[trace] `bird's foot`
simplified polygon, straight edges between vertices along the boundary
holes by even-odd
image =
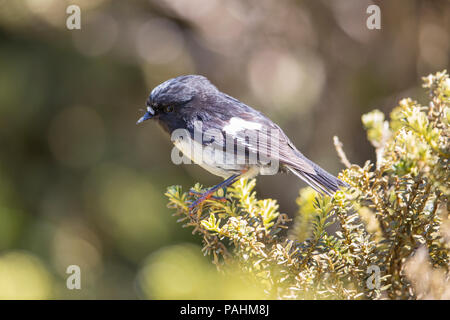
[[[217,201],[225,202],[228,200],[223,196],[224,197],[213,196],[213,195],[216,190],[212,189],[203,193],[190,189],[189,194],[198,196],[198,197],[189,207],[189,211],[192,212],[198,207],[201,207],[206,200],[213,199]],[[224,193],[225,195],[225,191],[224,189]]]

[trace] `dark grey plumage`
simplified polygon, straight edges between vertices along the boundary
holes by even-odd
[[[233,118],[250,125],[252,130],[257,130],[260,135],[270,135],[270,132],[277,132],[278,142],[264,145],[259,139],[257,143],[248,143],[236,128],[232,131],[235,145],[245,147],[248,153],[258,153],[264,146],[269,152],[273,147],[278,159],[271,159],[279,162],[281,171],[290,171],[306,182],[318,192],[331,195],[342,186],[346,186],[346,184],[321,168],[316,164],[305,157],[293,144],[279,127],[264,115],[236,99],[221,92],[204,77],[199,75],[187,75],[168,80],[155,88],[151,93],[147,101],[147,113],[137,122],[139,123],[154,117],[164,129],[170,134],[177,129],[187,129],[193,138],[195,129],[194,125],[195,121],[201,121],[204,131],[214,129],[225,133],[224,128],[229,128]],[[229,167],[219,163],[211,167],[201,165],[209,171],[225,178],[243,173],[243,166]],[[202,141],[218,150],[224,148],[224,141]],[[260,174],[260,168],[251,171],[252,175]],[[270,141],[271,136],[267,136],[267,140],[262,141]]]

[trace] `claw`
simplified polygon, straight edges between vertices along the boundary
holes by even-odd
[[[221,188],[224,190],[224,194],[225,196],[226,187],[230,185],[239,179],[239,175],[236,174],[229,177],[221,183],[215,186],[203,193],[200,193],[192,189],[188,192],[192,195],[196,195],[200,196],[189,206],[189,212],[192,213],[195,208],[199,206],[200,206],[200,209],[205,200],[212,198],[219,201],[227,201],[225,197],[215,197],[211,196],[219,189]]]
[[[213,194],[216,190],[207,191],[203,193],[198,192],[194,190],[190,190],[189,192],[190,194],[199,196],[196,201],[193,202],[189,207],[189,211],[191,211],[191,212],[197,207],[203,204],[206,200],[213,199],[217,201],[225,202],[228,200],[224,197],[213,196]]]
[[[197,207],[202,204],[204,204],[202,203],[212,197],[212,193],[208,192],[202,193],[204,194],[198,193],[197,194],[201,196],[189,206],[189,210],[192,211]]]

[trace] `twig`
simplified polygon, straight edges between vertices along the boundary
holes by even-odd
[[[348,159],[345,153],[342,148],[343,146],[342,142],[340,142],[339,138],[336,136],[334,136],[333,139],[336,150],[341,161],[346,167],[346,168],[350,168],[351,166],[351,164]]]

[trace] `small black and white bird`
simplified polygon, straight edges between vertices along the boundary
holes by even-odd
[[[213,174],[225,178],[223,182],[205,192],[191,205],[191,209],[210,197],[216,190],[227,187],[242,177],[252,178],[267,171],[269,163],[261,161],[250,161],[250,159],[262,159],[261,154],[265,155],[271,162],[277,162],[276,172],[285,172],[290,171],[303,180],[319,193],[331,195],[341,187],[348,185],[332,175],[307,158],[298,150],[284,133],[281,128],[264,115],[236,99],[220,91],[205,77],[198,75],[185,75],[168,80],[153,89],[146,103],[146,112],[137,122],[138,124],[149,119],[156,119],[165,131],[172,135],[177,130],[184,129],[187,133],[187,138],[171,139],[177,148],[194,162]],[[222,156],[204,158],[206,153],[202,153],[203,158],[192,150],[202,150],[195,148],[195,144],[201,144],[201,147],[207,147]],[[214,131],[217,135],[202,135],[202,140],[195,139],[197,130],[201,130],[201,134]],[[231,149],[227,143],[227,139],[232,139]],[[235,157],[227,158],[230,153]],[[257,139],[248,138],[255,135]]]

